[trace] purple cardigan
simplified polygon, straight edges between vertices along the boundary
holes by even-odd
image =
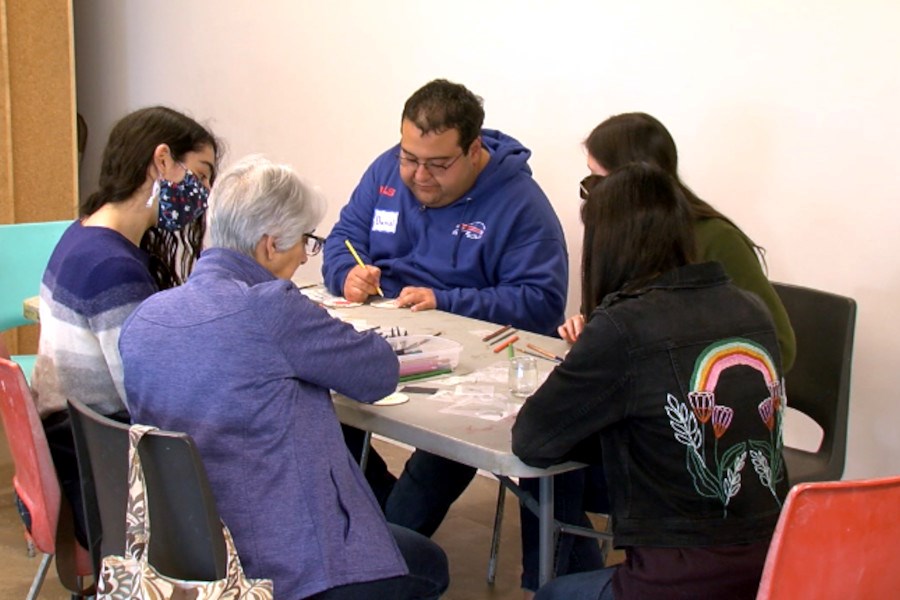
[[[189,433],[199,446],[221,517],[231,529],[246,575],[274,579],[276,598],[302,598],[336,586],[402,575],[408,571],[369,486],[347,450],[328,390],[332,389],[363,402],[372,402],[395,391],[399,362],[388,344],[375,333],[359,334],[304,297],[291,282],[277,279],[248,256],[216,247],[204,252],[186,285],[157,294],[142,303],[123,326],[119,341],[125,369],[125,385],[133,422]]]

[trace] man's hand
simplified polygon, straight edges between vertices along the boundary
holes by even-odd
[[[571,344],[575,342],[583,330],[585,322],[583,317],[580,313],[567,319],[564,324],[558,328],[558,332],[562,339]]]
[[[419,287],[406,287],[401,290],[396,302],[399,307],[408,307],[413,311],[427,310],[436,308],[436,299],[433,290],[429,288]]]
[[[343,291],[343,295],[348,301],[355,302],[365,302],[369,296],[377,294],[380,283],[380,268],[370,265],[363,267],[357,265],[349,271],[345,280]]]

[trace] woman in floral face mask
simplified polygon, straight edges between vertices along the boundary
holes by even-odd
[[[41,285],[41,335],[32,386],[64,492],[73,505],[78,539],[85,543],[77,468],[65,403],[67,398],[78,398],[103,415],[129,422],[118,343],[119,331],[124,320],[140,302],[157,291],[179,285],[186,278],[199,255],[205,231],[204,211],[218,160],[218,141],[208,130],[189,117],[165,107],[150,107],[128,114],[113,127],[103,155],[98,190],[80,201],[79,216],[62,236],[51,257]]]

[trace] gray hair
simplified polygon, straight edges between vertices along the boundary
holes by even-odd
[[[312,186],[303,181],[291,167],[274,163],[258,155],[250,155],[235,163],[219,176],[210,194],[207,217],[210,247],[228,248],[252,257],[259,240],[266,234],[275,239],[278,251],[284,251],[303,241],[303,235],[312,232],[325,214],[325,200]]]

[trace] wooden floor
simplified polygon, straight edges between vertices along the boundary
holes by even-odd
[[[521,600],[522,593],[519,587],[520,575],[520,550],[518,505],[513,494],[507,494],[496,583],[487,585],[486,578],[489,549],[497,496],[498,483],[490,478],[478,476],[455,504],[433,539],[445,549],[450,561],[451,585],[444,598],[448,600]],[[0,599],[25,598],[41,557],[29,558],[26,554],[21,522],[14,505],[11,481],[13,470],[4,438],[0,443]],[[385,458],[393,472],[399,473],[409,454],[408,450],[377,440],[374,445]],[[61,586],[55,576],[55,567],[52,566],[38,598],[50,600],[67,600],[71,597]]]

